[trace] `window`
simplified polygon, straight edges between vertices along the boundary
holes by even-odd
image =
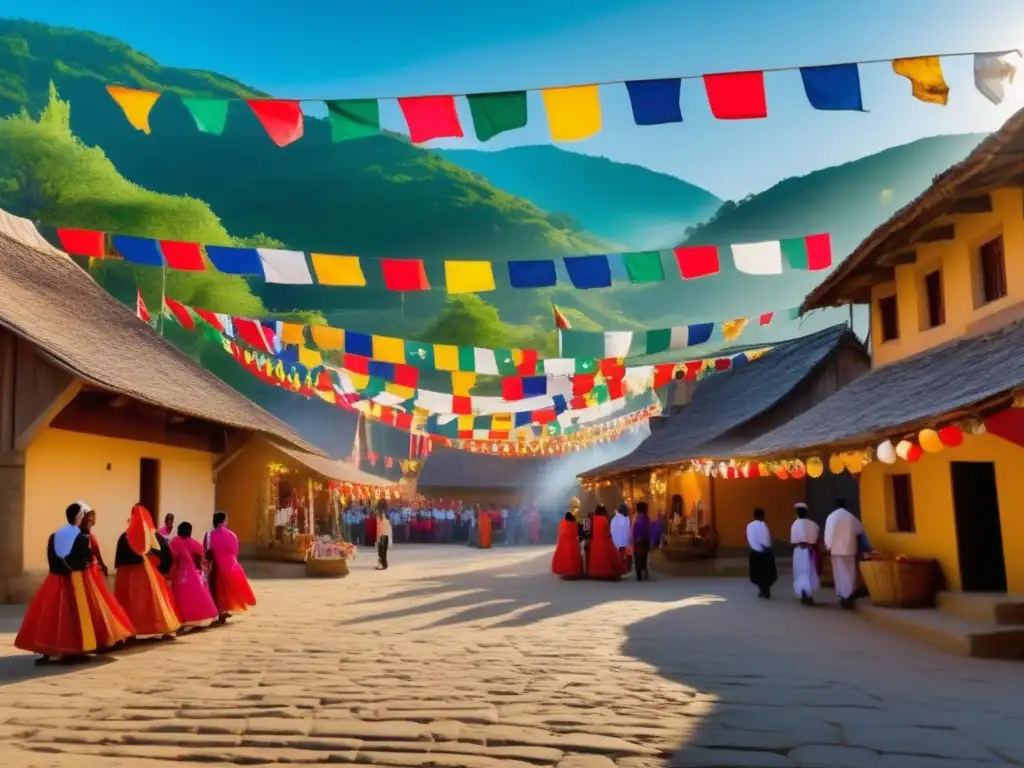
[[[913,509],[913,499],[911,478],[909,474],[890,475],[892,499],[892,528],[897,532],[912,533],[916,531],[915,527]]]
[[[149,511],[156,525],[160,524],[159,507],[160,460],[151,458],[140,458],[139,502]]]
[[[879,298],[878,305],[878,313],[879,317],[882,343],[895,340],[899,338],[897,297],[894,295]]]
[[[941,271],[937,269],[925,275],[924,280],[925,308],[925,329],[934,328],[945,323],[943,294],[942,287]]]
[[[1007,290],[1005,268],[1004,241],[1001,235],[984,244],[979,248],[978,265],[978,272],[980,279],[980,304],[990,303],[1006,296]]]

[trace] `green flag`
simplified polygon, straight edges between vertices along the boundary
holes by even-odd
[[[430,370],[435,369],[434,351],[433,344],[425,343],[414,341],[405,341],[404,347],[406,363],[415,367]]]
[[[354,99],[352,100],[335,100],[325,102],[328,109],[331,131],[332,142],[338,142],[380,134],[379,105],[377,99]]]
[[[519,91],[467,95],[476,135],[482,143],[503,132],[524,127],[527,123],[527,99],[525,91]]]
[[[624,263],[628,277],[631,283],[664,282],[665,276],[660,252],[656,251],[628,253],[622,254]]]
[[[220,136],[225,129],[229,105],[228,101],[224,99],[189,98],[183,97],[182,101],[190,113],[199,131]]]

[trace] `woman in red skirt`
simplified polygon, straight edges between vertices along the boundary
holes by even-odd
[[[116,578],[115,583],[115,595],[133,622],[140,638],[169,636],[175,634],[181,626],[167,582],[154,563],[160,561],[162,545],[157,537],[154,523],[150,514],[142,505],[136,505],[132,511],[128,529],[119,538],[115,555]]]

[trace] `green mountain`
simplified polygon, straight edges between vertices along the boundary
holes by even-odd
[[[553,145],[519,147],[491,152],[475,150],[446,150],[440,153],[451,162],[481,175],[499,189],[532,201],[544,210],[568,214],[587,231],[631,250],[655,249],[683,239],[685,227],[707,220],[723,202],[707,191],[671,175],[601,157],[569,152]]]

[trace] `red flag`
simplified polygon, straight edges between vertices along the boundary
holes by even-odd
[[[202,257],[200,245],[195,243],[165,240],[160,240],[160,248],[163,253],[169,268],[184,271],[205,271],[206,267]]]
[[[264,352],[273,352],[273,345],[268,339],[267,334],[261,323],[257,321],[245,318],[233,317],[233,323],[236,335],[243,341],[250,346]]]
[[[148,324],[151,322],[151,316],[146,306],[141,293],[141,290],[137,288],[136,314],[139,319]]]
[[[399,106],[406,120],[410,133],[410,141],[415,144],[445,137],[463,137],[463,132],[457,112],[454,96],[436,96],[398,98]]]
[[[196,327],[195,323],[187,308],[182,304],[169,298],[165,298],[165,306],[172,314],[180,325],[186,329],[194,331]]]
[[[95,258],[103,258],[105,254],[105,232],[76,229],[66,229],[58,228],[57,233],[63,249],[67,254]]]
[[[718,247],[713,245],[706,246],[680,247],[673,249],[683,279],[692,279],[717,274],[720,270]]]
[[[523,385],[522,377],[513,376],[503,378],[501,383],[502,391],[502,398],[507,401],[520,400],[524,398]]]
[[[280,147],[287,146],[302,137],[304,128],[302,111],[298,101],[288,100],[247,100],[247,103],[273,142]]]
[[[193,307],[193,309],[200,318],[209,325],[224,334],[227,330],[217,314],[208,310]]]
[[[711,112],[717,119],[730,120],[767,118],[767,107],[764,83],[764,73],[760,71],[703,75]]]
[[[429,285],[422,260],[414,259],[397,259],[385,258],[380,261],[386,290],[395,291],[414,291],[429,290]]]
[[[553,315],[554,317],[554,322],[556,329],[565,330],[571,330],[571,324],[564,314],[560,311],[558,307],[552,304]]]
[[[771,312],[760,315],[759,320],[759,326],[766,326],[771,324],[775,313]]]

